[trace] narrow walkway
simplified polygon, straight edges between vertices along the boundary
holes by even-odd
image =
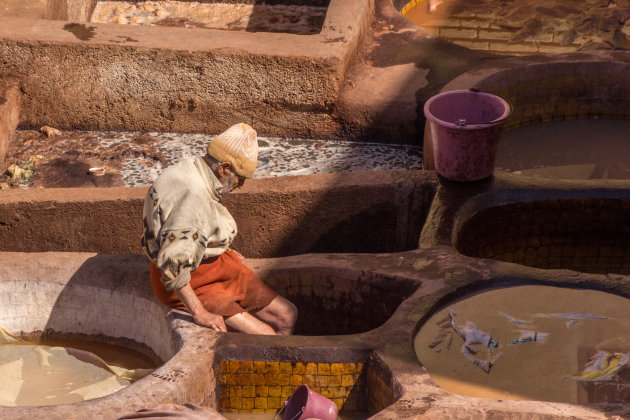
[[[5,161],[1,167],[0,186],[4,183],[4,188],[19,187],[95,187],[126,186],[133,187],[148,186],[164,168],[180,160],[204,155],[206,146],[214,136],[203,134],[148,133],[120,132],[88,132],[68,131],[49,138],[36,131],[26,130],[16,132],[16,138],[11,144]],[[259,169],[256,173],[255,178],[369,170],[422,169],[422,151],[420,146],[398,145],[374,143],[272,138],[259,137]],[[26,171],[20,176],[14,179],[6,172],[13,163]]]

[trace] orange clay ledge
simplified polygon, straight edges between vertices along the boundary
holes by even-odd
[[[267,135],[290,136],[308,136],[315,126],[320,138],[338,129],[331,115],[348,67],[355,57],[367,30],[373,7],[372,2],[360,0],[331,0],[321,33],[312,35],[260,32],[241,32],[207,29],[124,25],[83,22],[81,16],[70,16],[70,20],[46,20],[0,17],[0,75],[12,75],[20,79],[24,96],[20,127],[37,128],[46,125],[64,129],[123,130],[219,133],[233,123],[245,121]],[[80,38],[63,26],[78,22],[85,27],[87,36]]]
[[[226,196],[224,202],[239,225],[239,233],[233,247],[249,257],[273,257],[311,252],[390,252],[412,249],[417,246],[419,233],[429,210],[436,185],[436,173],[421,171],[367,171],[354,173],[325,174],[248,180],[244,188]],[[142,207],[147,188],[106,188],[10,189],[0,193],[0,251],[42,252],[47,251],[115,253],[141,254],[140,239],[142,228]]]

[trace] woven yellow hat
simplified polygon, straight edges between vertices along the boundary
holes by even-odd
[[[237,175],[249,178],[253,178],[257,163],[258,151],[257,134],[255,130],[247,124],[239,123],[231,127],[214,138],[209,144],[207,148],[207,153],[220,162],[230,162]]]

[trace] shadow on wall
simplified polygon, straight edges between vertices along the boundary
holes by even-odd
[[[344,87],[337,112],[349,121],[349,131],[359,130],[362,140],[391,143],[421,144],[425,124],[424,103],[455,77],[474,66],[494,56],[488,53],[472,50],[429,35],[418,26],[400,14],[400,10],[410,1],[379,0],[375,2],[375,15],[369,40],[366,44],[366,64],[356,66],[357,70],[350,72],[350,81]],[[359,116],[354,115],[352,110],[358,102],[365,111]]]
[[[295,255],[307,253],[356,252],[382,253],[415,249],[435,192],[436,184],[432,175],[421,171],[367,171],[365,172],[316,175],[302,178],[310,182],[301,183],[292,177],[277,178],[269,181],[275,183],[264,194],[256,195],[243,193],[226,196],[225,203],[239,225],[239,233],[233,246],[249,258],[272,257]]]
[[[96,255],[85,260],[62,287],[52,306],[42,331],[42,338],[51,339],[76,339],[120,345],[142,353],[157,365],[170,358],[174,355],[177,344],[173,342],[165,316],[167,309],[156,298],[148,280],[149,276],[148,263],[145,257],[130,255]],[[59,266],[59,275],[64,275],[64,270]]]
[[[248,257],[266,258],[317,252],[392,252],[415,249],[436,189],[435,173],[420,171],[370,171],[366,172],[315,175],[298,177],[283,177],[254,180],[241,191],[227,195],[223,201],[238,223],[239,233],[233,246]],[[139,238],[142,232],[142,209],[146,188],[62,188],[4,191],[0,203],[0,251],[27,252],[94,252],[104,254],[142,254]]]
[[[254,7],[246,29],[247,32],[274,32],[295,33],[304,35],[321,33],[326,14],[318,12],[313,13],[305,12],[304,9],[311,8],[327,8],[331,0],[254,0]],[[288,13],[286,9],[273,10],[268,7],[270,5],[302,6],[294,13]],[[290,29],[294,25],[296,25],[294,29]]]

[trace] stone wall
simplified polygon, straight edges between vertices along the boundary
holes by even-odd
[[[436,178],[434,173],[419,171],[372,171],[360,173],[328,174],[297,177],[286,177],[252,180],[241,190],[226,196],[225,204],[237,221],[239,233],[233,247],[249,257],[273,257],[314,252],[390,252],[415,248],[435,192]],[[9,190],[0,192],[0,251],[42,252],[51,251],[141,254],[142,209],[146,188],[62,188],[56,189]]]

